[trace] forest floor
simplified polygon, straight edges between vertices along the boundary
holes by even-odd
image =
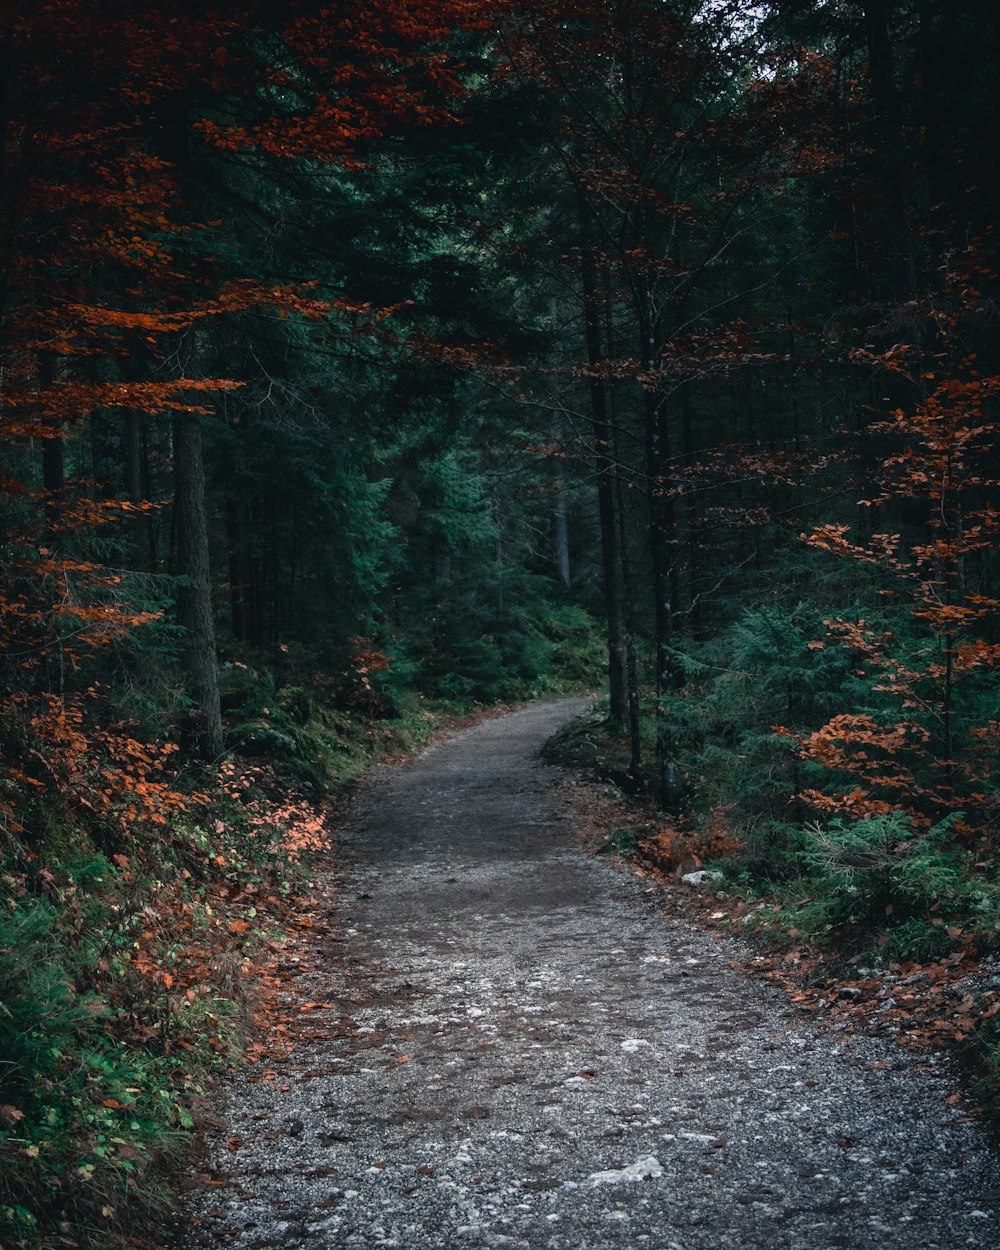
[[[572,782],[537,758],[544,740],[584,702],[564,699],[484,722],[434,744],[408,763],[373,770],[280,955],[282,1033],[259,1041],[228,1097],[227,1119],[185,1203],[187,1243],[255,1250],[381,1246],[412,1250],[509,1246],[541,1250],[699,1250],[861,1247],[986,1250],[1000,1241],[996,1160],[977,1124],[960,1112],[944,1061],[902,1049],[890,1039],[824,1027],[776,986],[743,970],[749,951],[662,908],[659,888],[581,847]]]

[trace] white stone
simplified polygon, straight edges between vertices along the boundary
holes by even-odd
[[[692,886],[701,886],[707,883],[720,882],[724,880],[724,874],[720,872],[712,870],[700,870],[681,875],[681,881]]]
[[[632,1164],[620,1169],[610,1169],[591,1174],[588,1179],[592,1186],[604,1184],[631,1183],[649,1179],[656,1179],[663,1176],[663,1170],[662,1166],[655,1156],[649,1155],[640,1157]]]

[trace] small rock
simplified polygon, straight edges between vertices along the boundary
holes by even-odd
[[[623,1168],[600,1171],[592,1174],[588,1178],[591,1185],[595,1186],[603,1184],[630,1183],[651,1179],[657,1179],[663,1176],[663,1167],[655,1156],[650,1155],[638,1158],[634,1163]]]
[[[713,870],[700,870],[681,875],[681,881],[689,885],[697,887],[715,882],[720,882],[725,879],[723,873]]]

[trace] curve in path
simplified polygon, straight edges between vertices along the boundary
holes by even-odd
[[[569,815],[536,751],[580,702],[539,705],[463,732],[377,780],[356,804],[348,834],[350,872],[337,902],[348,959],[331,960],[314,991],[357,1025],[295,1057],[282,1093],[269,1083],[243,1084],[234,1093],[229,1131],[243,1139],[237,1157],[219,1147],[218,1166],[240,1172],[230,1187],[194,1201],[201,1243],[259,1250],[337,1247],[689,1250],[866,1248],[939,1250],[996,1245],[994,1161],[975,1125],[961,1123],[944,1100],[948,1087],[912,1057],[876,1040],[818,1030],[775,991],[732,968],[726,943],[659,914],[643,884],[576,849],[566,835]]]

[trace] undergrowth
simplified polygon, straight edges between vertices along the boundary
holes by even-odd
[[[239,749],[214,769],[193,771],[177,756],[123,737],[106,761],[87,731],[87,708],[64,728],[62,755],[40,756],[25,715],[11,753],[17,760],[2,779],[0,847],[0,1244],[7,1250],[146,1246],[169,1224],[171,1172],[189,1155],[215,1074],[237,1062],[265,995],[254,992],[261,964],[281,939],[311,857],[327,844],[326,797],[344,789],[376,756],[408,752],[427,740],[459,708],[406,695],[389,706],[365,701],[371,686],[345,705],[308,686],[277,686],[269,674],[233,666],[225,675],[229,740]],[[65,715],[51,699],[44,708],[48,720]]]
[[[775,771],[786,789],[792,769],[787,744],[779,739],[768,747],[776,762],[742,790],[689,775],[688,805],[682,817],[658,812],[650,796],[654,789],[649,763],[628,791],[614,786],[621,820],[610,828],[599,850],[629,857],[670,890],[684,874],[709,866],[719,876],[704,894],[690,894],[690,902],[706,920],[753,938],[768,952],[793,952],[796,960],[830,971],[864,968],[894,976],[920,977],[922,968],[954,968],[956,976],[971,974],[1000,950],[1000,885],[994,860],[956,811],[935,821],[917,819],[911,812],[895,809],[853,818],[849,813],[810,818],[786,797],[781,807],[769,808],[760,797],[776,790]],[[956,1023],[931,995],[926,1006],[932,1016],[914,1032],[951,1048],[965,1072],[973,1098],[995,1125],[1000,1125],[1000,1015],[995,995],[980,975],[984,989],[973,990]],[[628,745],[597,709],[561,728],[546,750],[549,760],[580,769],[605,782],[616,780],[628,760]],[[715,755],[704,742],[697,750],[689,746],[685,762],[691,770]],[[747,752],[762,770],[763,736]],[[648,718],[643,727],[644,744],[653,736]],[[907,1004],[905,1011],[918,1018],[920,1004]]]
[[[99,852],[84,833],[75,856],[42,861],[37,853],[8,845],[0,917],[0,1239],[5,1247],[145,1245],[144,1229],[163,1225],[171,1200],[167,1177],[191,1144],[199,1102],[217,1070],[240,1055],[250,1008],[256,952],[266,934],[279,932],[283,909],[296,884],[302,855],[323,842],[322,817],[303,800],[278,804],[267,794],[267,773],[229,761],[199,808],[166,824],[156,845],[130,845],[111,856]]]
[[[847,814],[794,821],[789,810],[765,817],[729,794],[701,801],[693,786],[685,813],[670,816],[656,810],[649,762],[630,790],[617,789],[627,819],[609,833],[604,849],[637,857],[664,874],[677,877],[710,864],[725,875],[726,890],[769,902],[770,924],[823,947],[902,960],[939,957],[959,945],[991,951],[1000,940],[1000,887],[994,865],[965,829],[959,812],[932,823],[917,821],[910,813],[896,809],[852,820]],[[628,745],[596,708],[562,727],[546,747],[548,759],[586,771],[601,781],[615,780],[627,757]],[[648,718],[644,725],[643,742],[653,737]]]

